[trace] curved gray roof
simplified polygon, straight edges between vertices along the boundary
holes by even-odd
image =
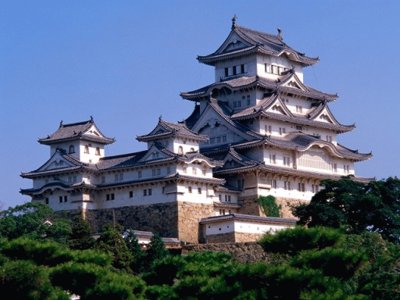
[[[287,45],[283,40],[280,34],[276,35],[258,31],[241,26],[235,24],[223,44],[214,52],[208,55],[202,56],[198,56],[198,60],[203,63],[211,65],[215,65],[219,61],[253,53],[261,53],[274,56],[278,56],[285,55],[288,59],[307,66],[317,63],[319,59],[306,56],[305,54],[294,49]],[[239,46],[231,48],[227,47],[229,42],[233,36],[238,36],[242,41]]]
[[[75,140],[79,140],[81,139],[96,142],[102,144],[110,144],[116,141],[112,138],[107,137],[102,134],[95,124],[93,118],[86,121],[74,123],[65,124],[61,121],[58,129],[53,133],[44,138],[40,138],[38,141],[39,143],[48,145],[66,141]],[[93,125],[95,126],[100,135],[90,134],[91,135],[85,134]]]

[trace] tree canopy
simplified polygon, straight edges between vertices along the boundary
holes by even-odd
[[[343,228],[349,233],[360,233],[367,231],[380,233],[382,237],[392,242],[400,243],[400,180],[396,178],[389,178],[385,180],[376,181],[372,181],[367,184],[359,183],[347,177],[337,181],[330,180],[326,180],[322,182],[324,188],[316,194],[308,205],[304,204],[294,208],[293,214],[299,218],[299,224],[306,225],[310,227],[319,226],[325,226],[337,228]]]
[[[0,237],[3,237],[11,239],[26,235],[36,239],[48,238],[61,242],[66,242],[67,236],[71,233],[71,228],[70,224],[67,220],[57,217],[49,207],[39,203],[30,202],[8,209],[7,210],[0,212]]]

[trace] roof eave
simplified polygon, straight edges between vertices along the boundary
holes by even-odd
[[[81,135],[79,136],[69,137],[65,138],[55,139],[51,139],[46,138],[38,139],[39,144],[51,145],[56,144],[61,142],[65,142],[77,140],[82,140],[96,142],[102,144],[111,144],[115,142],[115,138],[102,138],[90,137]]]

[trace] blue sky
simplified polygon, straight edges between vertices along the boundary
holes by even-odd
[[[31,187],[31,180],[20,178],[19,173],[36,169],[49,158],[49,148],[37,143],[37,139],[55,131],[62,119],[65,123],[86,120],[93,116],[100,129],[107,135],[116,138],[117,142],[106,149],[108,155],[132,152],[144,149],[145,145],[136,141],[134,137],[148,132],[154,127],[160,115],[167,121],[181,121],[192,112],[193,104],[180,98],[179,93],[199,88],[213,82],[213,68],[197,63],[196,56],[211,53],[221,44],[230,31],[232,15],[236,14],[240,25],[275,34],[277,26],[282,29],[285,42],[310,56],[320,56],[320,63],[305,70],[305,83],[322,91],[339,94],[339,99],[330,106],[338,120],[345,124],[356,123],[356,129],[339,137],[339,142],[362,153],[372,151],[374,156],[371,160],[356,164],[357,175],[379,179],[400,175],[399,151],[400,147],[399,128],[400,97],[398,91],[400,72],[400,42],[399,1],[162,1],[2,1],[0,12],[0,126],[2,138],[0,150],[1,181],[0,208],[5,208],[29,201],[28,197],[19,194],[19,189]]]

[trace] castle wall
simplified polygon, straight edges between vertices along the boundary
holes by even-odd
[[[197,243],[201,236],[199,221],[204,218],[214,215],[214,209],[212,204],[206,204],[183,202],[178,202],[177,206],[178,208],[178,238],[182,241],[192,243]]]
[[[93,210],[86,211],[86,218],[96,232],[101,231],[102,227],[107,224],[119,224],[126,228],[131,228],[137,230],[156,232],[165,237],[178,237],[178,207],[176,202],[174,203],[161,203],[148,205],[134,206],[128,206],[116,208]]]
[[[233,259],[240,262],[245,263],[264,261],[268,260],[268,255],[259,244],[255,242],[235,243],[227,242],[229,243],[222,243],[214,244],[212,243],[208,244],[186,245],[182,246],[182,254],[186,254],[196,252],[210,251],[215,252],[224,252],[232,255]]]

